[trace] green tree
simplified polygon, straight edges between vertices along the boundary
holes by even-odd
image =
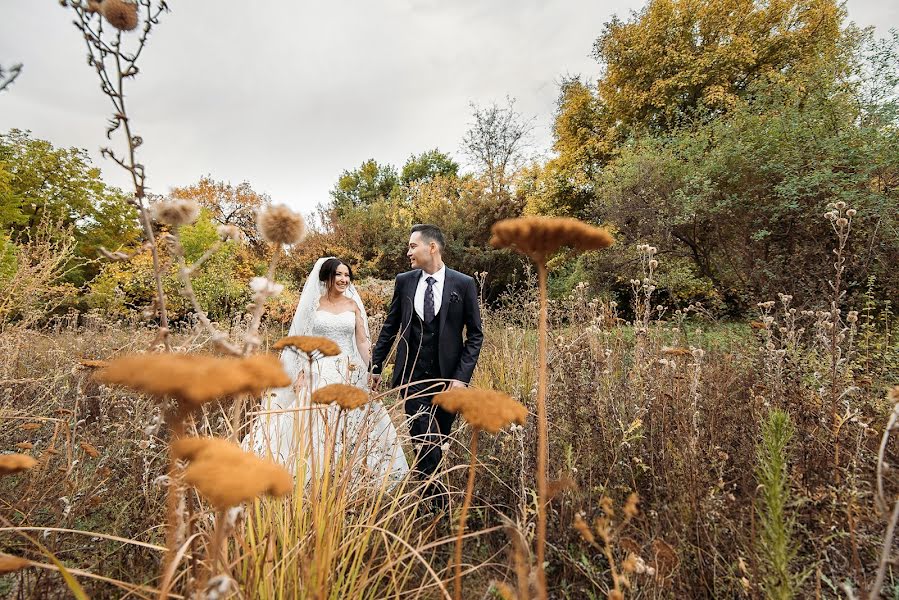
[[[401,171],[400,182],[403,186],[409,186],[416,183],[424,183],[434,180],[437,176],[448,177],[458,176],[459,165],[448,155],[435,149],[416,155],[410,156]]]
[[[98,245],[104,245],[114,250],[135,245],[140,237],[136,210],[120,190],[107,186],[100,177],[100,170],[92,166],[85,150],[75,148],[63,149],[53,147],[49,142],[32,138],[29,132],[14,129],[0,137],[0,220],[13,241],[20,241],[34,235],[42,223],[52,223],[60,235],[73,235],[76,242],[76,260],[94,259]],[[95,274],[96,266],[86,262],[81,268],[69,270],[67,279],[79,286]]]
[[[391,165],[380,165],[373,159],[365,160],[357,169],[344,171],[331,191],[332,206],[338,213],[342,213],[354,207],[367,206],[378,200],[388,199],[399,184],[399,178],[395,167]]]

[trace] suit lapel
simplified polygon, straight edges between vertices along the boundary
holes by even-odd
[[[406,283],[406,289],[403,295],[403,302],[405,317],[404,321],[407,325],[411,323],[415,311],[414,304],[414,298],[421,273],[421,269],[415,269]],[[408,332],[408,327],[403,328]]]
[[[452,271],[447,267],[445,274],[444,282],[441,299],[440,313],[438,313],[439,319],[439,333],[442,334],[444,327],[448,311],[448,301],[451,291],[450,289],[453,283]]]

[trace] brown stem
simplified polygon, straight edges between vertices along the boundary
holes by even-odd
[[[244,355],[248,355],[254,351],[259,345],[258,338],[258,331],[264,309],[265,301],[267,297],[263,295],[255,304],[252,314],[250,323],[247,330],[244,348]],[[281,243],[275,245],[274,253],[270,262],[266,277],[269,281],[273,281],[276,268],[282,249]]]
[[[172,441],[169,446],[169,452],[168,485],[166,503],[167,514],[166,525],[166,543],[167,549],[162,570],[164,574],[177,553],[180,541],[179,531],[184,518],[180,512],[180,508],[183,491],[180,484],[180,474],[177,463],[177,459],[174,455],[172,449],[172,443],[183,437],[185,432],[184,421],[184,415],[177,411],[171,418],[170,422]],[[160,595],[164,598],[168,595]]]
[[[467,515],[473,493],[476,470],[476,457],[478,449],[478,444],[479,428],[473,428],[472,437],[470,448],[471,459],[466,492],[461,510],[459,525],[455,549],[455,557],[454,596],[455,600],[461,600],[462,596],[462,586],[461,582],[462,568],[462,560],[463,538],[466,525]]]
[[[547,600],[547,588],[544,568],[547,521],[547,493],[546,474],[548,454],[547,445],[548,432],[546,409],[547,371],[547,272],[544,258],[537,261],[540,301],[540,311],[538,325],[538,349],[539,359],[537,403],[538,431],[537,470],[537,489],[538,493],[536,567],[538,595],[539,600]]]
[[[890,556],[897,523],[899,520],[899,498],[896,499],[892,513],[884,540],[879,564],[875,581],[867,596],[868,600],[873,600],[880,597],[880,593],[885,577],[887,564],[890,564]]]

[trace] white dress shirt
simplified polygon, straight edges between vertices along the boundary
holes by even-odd
[[[445,264],[441,269],[430,275],[423,270],[417,286],[413,300],[414,308],[420,319],[424,320],[424,297],[427,287],[427,277],[433,277],[436,282],[432,285],[434,297],[434,312],[435,318],[439,313],[441,306],[446,269]]]

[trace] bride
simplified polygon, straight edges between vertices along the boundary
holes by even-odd
[[[408,472],[408,465],[390,416],[381,403],[371,402],[338,418],[338,406],[312,406],[309,395],[320,387],[335,383],[351,384],[368,391],[368,366],[370,362],[370,339],[366,310],[352,280],[350,266],[333,256],[318,259],[306,281],[289,332],[289,336],[323,336],[337,343],[341,351],[338,356],[316,358],[311,365],[307,357],[291,348],[282,350],[281,362],[294,385],[274,390],[252,432],[252,447],[257,453],[270,456],[295,470],[305,461],[307,482],[316,465],[322,465],[328,448],[334,448],[335,456],[344,451],[353,458],[354,471],[364,464],[366,473],[382,481],[385,476],[396,482]]]

